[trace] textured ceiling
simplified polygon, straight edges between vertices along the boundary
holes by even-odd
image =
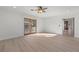
[[[24,14],[33,15],[31,16],[40,17],[50,17],[60,15],[69,14],[78,13],[79,11],[79,6],[44,6],[42,7],[47,7],[48,8],[46,13],[38,14],[38,13],[34,11],[30,11],[30,9],[34,9],[38,7],[34,6],[16,6],[16,8],[14,8],[11,6],[0,6],[0,10],[7,10],[5,11],[9,10],[7,11],[18,12]]]

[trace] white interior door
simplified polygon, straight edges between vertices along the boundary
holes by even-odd
[[[70,19],[69,20],[69,25],[68,23],[69,29],[70,30],[68,30],[70,35],[73,36],[74,36],[74,19],[72,18]]]

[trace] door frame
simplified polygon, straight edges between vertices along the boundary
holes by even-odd
[[[62,28],[62,32],[64,35],[64,19],[72,19],[73,21],[73,38],[75,35],[75,17],[71,17],[69,18],[63,18],[62,20],[63,24]]]
[[[37,33],[37,19],[24,18],[24,23],[25,23],[25,19],[28,19],[29,20],[30,24],[29,24],[29,32],[28,33],[25,33],[25,26],[24,26],[24,35],[27,35],[27,34]],[[35,23],[36,23],[35,32],[32,32],[32,20],[35,20],[36,21]],[[25,24],[24,25],[25,25]]]

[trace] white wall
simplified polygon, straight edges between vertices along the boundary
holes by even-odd
[[[78,37],[79,39],[79,15],[75,16],[75,37]]]
[[[5,39],[17,37],[25,35],[24,34],[24,16],[19,14],[19,13],[10,12],[5,10],[5,11],[0,10],[0,40]],[[64,33],[62,32],[63,28],[63,23],[62,19],[65,18],[70,17],[68,18],[73,17],[75,18],[75,37],[79,37],[79,13],[77,14],[69,15],[65,15],[55,16],[47,18],[36,18],[37,20],[37,32],[44,32],[55,33],[60,34]]]
[[[6,11],[1,11],[0,9],[0,40],[12,38],[22,36],[24,35],[24,20],[23,16],[17,13],[11,12],[4,10]]]
[[[63,18],[70,18],[74,17],[75,18],[75,22],[74,20],[75,24],[74,33],[75,31],[74,36],[75,37],[79,37],[79,13],[74,13],[76,14],[63,15],[50,17],[48,18],[43,18],[44,22],[43,21],[44,25],[43,27],[45,28],[43,28],[44,32],[55,33],[59,34],[63,34],[63,20],[62,22]]]
[[[54,33],[61,34],[62,34],[62,22],[61,18],[57,17],[59,18],[55,17],[48,17],[50,18],[45,18],[44,23],[44,32]]]
[[[28,17],[26,16],[29,16],[25,14],[23,15],[19,13],[14,12],[5,10],[0,10],[0,40],[13,38],[21,36],[24,36],[24,16]],[[39,18],[34,18],[37,19],[37,32],[43,32],[43,19]]]
[[[43,27],[44,29],[43,25],[44,27],[43,20],[42,18],[36,18],[37,20],[37,32],[43,32]]]

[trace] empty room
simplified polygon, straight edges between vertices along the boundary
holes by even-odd
[[[79,52],[79,6],[0,6],[0,52]]]

